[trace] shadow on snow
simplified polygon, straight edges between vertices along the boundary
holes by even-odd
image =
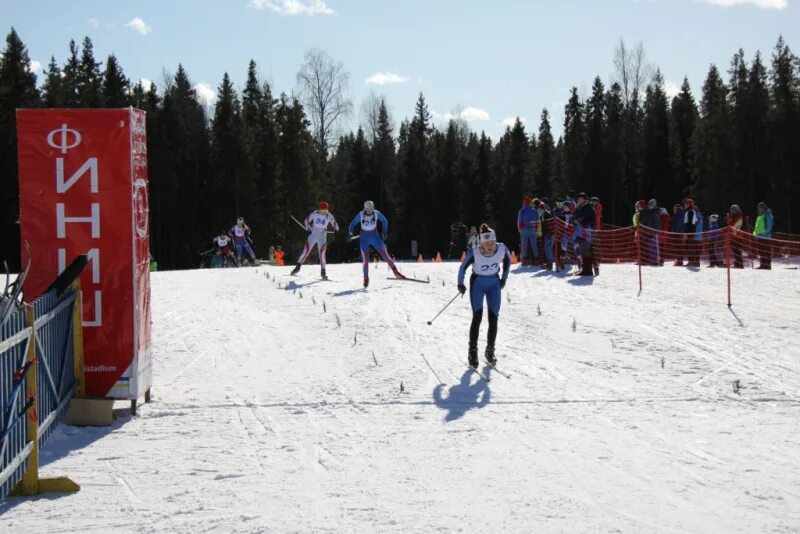
[[[445,417],[445,423],[462,418],[468,410],[483,408],[490,402],[491,393],[486,381],[479,379],[474,383],[470,383],[474,372],[468,369],[462,375],[460,383],[449,388],[446,397],[443,396],[444,384],[437,385],[433,391],[433,399],[436,406],[448,412]]]

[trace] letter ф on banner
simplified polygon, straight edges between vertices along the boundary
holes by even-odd
[[[23,242],[30,246],[32,266],[24,288],[29,301],[38,296],[77,255],[87,254],[90,265],[82,274],[86,396],[135,399],[151,386],[149,247],[145,112],[131,108],[117,110],[71,109],[23,109],[17,111],[20,194],[20,220]]]

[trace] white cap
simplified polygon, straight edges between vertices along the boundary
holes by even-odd
[[[365,210],[369,210],[371,211],[375,209],[373,201],[369,200],[368,200],[364,202],[364,208]]]
[[[496,233],[492,230],[489,231],[484,233],[480,233],[480,241],[481,243],[492,242],[496,242]]]

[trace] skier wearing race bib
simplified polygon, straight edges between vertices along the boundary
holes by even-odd
[[[237,261],[232,251],[229,246],[231,239],[224,232],[215,237],[212,241],[216,248],[215,252],[215,256],[221,256],[224,260],[224,258],[229,258],[233,264],[233,262]],[[223,259],[220,266],[225,263]]]
[[[232,235],[236,251],[237,264],[241,266],[241,259],[243,250],[247,252],[253,262],[255,263],[256,259],[255,255],[248,241],[251,230],[244,222],[244,217],[238,217],[236,225],[231,228],[230,233]]]
[[[304,222],[304,227],[309,233],[304,249],[297,261],[297,264],[290,274],[295,275],[299,272],[302,265],[310,255],[314,247],[317,247],[320,261],[321,271],[321,278],[327,281],[326,268],[327,230],[331,224],[336,232],[340,229],[334,217],[329,211],[329,205],[325,200],[319,203],[319,209],[312,212],[308,215]]]
[[[384,242],[388,236],[388,221],[382,213],[376,210],[372,201],[368,200],[364,203],[364,209],[356,215],[349,226],[349,238],[353,240],[353,232],[360,224],[360,247],[363,263],[364,287],[369,286],[369,247],[372,246],[387,263],[397,278],[402,279],[406,278],[397,269]],[[378,222],[381,226],[381,234],[378,233]]]
[[[489,308],[489,324],[485,358],[490,365],[496,364],[495,347],[499,314],[501,303],[501,291],[505,286],[510,270],[511,258],[507,247],[502,243],[498,243],[495,232],[486,223],[480,227],[479,244],[469,250],[467,256],[460,266],[458,274],[458,289],[463,296],[467,290],[464,281],[467,268],[472,265],[473,272],[470,278],[470,298],[473,314],[469,335],[468,364],[474,368],[478,367],[477,343],[485,299]],[[500,274],[502,264],[502,276]]]

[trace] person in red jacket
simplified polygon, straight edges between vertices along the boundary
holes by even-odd
[[[599,197],[593,196],[590,201],[595,211],[595,230],[602,230],[602,219],[603,207],[598,198]]]

